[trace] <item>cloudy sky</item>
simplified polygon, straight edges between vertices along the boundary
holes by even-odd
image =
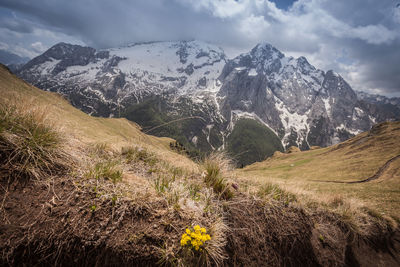
[[[333,69],[344,77],[354,89],[391,96],[400,96],[400,0],[212,0],[22,0],[0,0],[0,48],[24,56],[33,57],[43,52],[54,44],[62,41],[100,48],[113,47],[135,42],[160,40],[182,40],[197,39],[217,44],[224,48],[229,57],[233,57],[252,48],[259,42],[269,42],[287,55],[296,56],[305,55],[313,65],[324,70]]]

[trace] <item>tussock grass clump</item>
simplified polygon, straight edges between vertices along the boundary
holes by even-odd
[[[225,154],[221,153],[212,153],[204,160],[203,167],[205,171],[203,174],[204,181],[206,185],[213,188],[214,192],[224,199],[229,199],[233,197],[233,193],[230,187],[230,185],[227,181],[225,177],[232,168],[231,161],[227,158]]]
[[[93,157],[97,157],[105,159],[109,159],[113,157],[112,149],[110,148],[109,144],[105,143],[95,143],[90,147],[89,154]]]
[[[159,194],[162,194],[166,192],[171,186],[171,183],[175,180],[165,176],[158,176],[154,181],[154,186],[156,190]]]
[[[277,201],[281,201],[288,205],[289,203],[297,201],[297,199],[296,195],[286,191],[282,189],[277,185],[275,184],[267,183],[259,188],[258,193],[257,191],[257,196],[261,198],[265,198],[268,197]]]
[[[217,218],[212,224],[210,228],[210,232],[211,238],[205,248],[206,253],[206,257],[205,261],[208,267],[214,264],[217,266],[221,266],[226,258],[227,258],[224,251],[227,241],[227,237],[229,230],[229,228],[221,218]]]
[[[6,174],[1,177],[9,177],[13,181],[27,180],[32,178],[39,179],[49,175],[53,175],[67,170],[68,158],[62,146],[63,140],[61,136],[54,126],[48,122],[44,109],[29,109],[29,107],[23,107],[11,104],[0,104],[0,151],[1,155],[0,164],[0,172]]]
[[[132,163],[134,163],[140,161],[142,161],[151,166],[153,166],[157,163],[157,159],[155,154],[151,152],[144,148],[135,146],[130,146],[126,147],[121,148],[121,154],[125,159],[127,164]]]
[[[84,176],[89,179],[97,179],[95,180],[103,179],[112,181],[114,184],[122,180],[123,171],[119,168],[118,163],[117,161],[101,161],[97,163],[91,168],[90,168],[88,172],[86,172]]]

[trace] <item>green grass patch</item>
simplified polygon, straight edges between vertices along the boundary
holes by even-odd
[[[154,186],[156,190],[159,194],[162,194],[166,192],[170,187],[170,185],[172,181],[171,179],[165,176],[158,176],[154,181]]]
[[[143,161],[144,162],[148,165],[150,166],[154,166],[156,164],[158,160],[155,154],[151,152],[144,148],[132,146],[128,146],[130,147],[123,147],[121,150],[121,154],[125,159],[126,163],[134,163],[139,161]]]
[[[122,180],[123,171],[119,168],[118,163],[117,161],[102,161],[97,163],[87,172],[86,172],[84,176],[89,179],[103,179],[112,181],[114,184]]]
[[[202,157],[206,151],[210,151],[210,148],[206,140],[200,136],[199,137],[198,147],[195,147],[188,139],[185,133],[194,132],[202,133],[202,129],[204,128],[204,122],[198,119],[184,120],[173,123],[168,123],[174,120],[181,118],[167,115],[168,108],[163,100],[157,97],[153,97],[141,103],[130,105],[121,115],[129,120],[133,121],[142,126],[144,132],[156,136],[173,138],[185,147],[188,154],[191,158],[196,158],[198,159]]]
[[[225,177],[225,173],[229,168],[230,162],[223,154],[219,153],[213,153],[204,160],[203,166],[205,170],[204,181],[206,185],[213,188],[214,192],[220,196],[225,199],[229,199],[233,197],[233,193],[231,190],[230,186]]]
[[[233,156],[236,162],[238,167],[243,167],[252,163],[265,160],[268,157],[272,156],[275,151],[284,151],[284,149],[279,138],[274,133],[274,132],[264,125],[252,119],[240,119],[236,124],[232,132],[227,139],[227,150],[228,154]]]
[[[257,191],[257,196],[261,198],[269,198],[274,200],[283,202],[287,205],[292,202],[298,201],[295,195],[282,189],[277,185],[275,184],[267,183],[259,188],[258,193]]]

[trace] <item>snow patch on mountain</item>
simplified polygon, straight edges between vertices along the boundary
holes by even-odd
[[[292,133],[292,129],[296,132],[298,137],[296,142],[299,147],[301,145],[301,141],[299,137],[303,136],[304,131],[307,136],[309,127],[307,123],[308,118],[307,114],[301,115],[295,112],[292,113],[287,109],[282,101],[276,98],[275,106],[278,111],[285,130],[285,134],[283,138],[282,142],[286,147],[289,142],[289,137]]]
[[[362,117],[364,115],[364,111],[361,109],[357,107],[354,108],[356,114],[357,114],[358,117]]]
[[[86,81],[93,81],[97,78],[96,77],[100,72],[99,67],[104,64],[105,60],[100,60],[100,61],[93,63],[89,63],[88,65],[82,66],[78,65],[70,66],[67,67],[64,73],[60,73],[59,76],[63,76],[64,79],[72,78],[74,77],[83,76]],[[106,76],[110,78],[114,77],[115,76],[111,73],[106,73]]]
[[[248,73],[249,76],[257,76],[258,74],[256,70],[257,69],[251,68],[249,72]]]
[[[145,77],[148,84],[157,83],[169,84],[166,89],[178,88],[177,93],[183,95],[197,91],[199,87],[213,91],[219,90],[216,82],[221,70],[225,64],[225,58],[223,50],[221,48],[197,41],[190,42],[159,42],[140,44],[135,44],[130,46],[108,50],[111,55],[117,56],[124,59],[118,63],[118,68],[124,73],[126,78],[134,85],[141,86],[137,78],[141,80]]]
[[[47,61],[42,64],[38,66],[37,65],[36,71],[37,71],[41,74],[39,75],[47,76],[45,75],[50,75],[52,71],[53,71],[55,67],[61,60],[58,60],[51,58]]]
[[[368,118],[369,116],[370,121],[374,124],[376,124],[376,118],[372,117],[374,116],[369,115]]]
[[[352,134],[352,135],[356,135],[362,132],[363,131],[359,130],[351,129],[347,127],[343,124],[340,124],[337,128],[336,126],[336,130],[340,130],[344,131],[343,130],[348,132]]]
[[[325,109],[327,113],[328,117],[332,116],[331,115],[331,106],[329,102],[331,100],[328,98],[322,98],[322,100],[324,103]]]

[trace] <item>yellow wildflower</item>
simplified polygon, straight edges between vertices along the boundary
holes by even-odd
[[[208,240],[212,240],[209,234],[206,234],[207,232],[206,228],[196,225],[191,229],[187,228],[186,230],[185,228],[185,233],[182,234],[180,243],[182,247],[187,247],[194,250],[198,251],[198,250],[202,251],[203,248]]]

